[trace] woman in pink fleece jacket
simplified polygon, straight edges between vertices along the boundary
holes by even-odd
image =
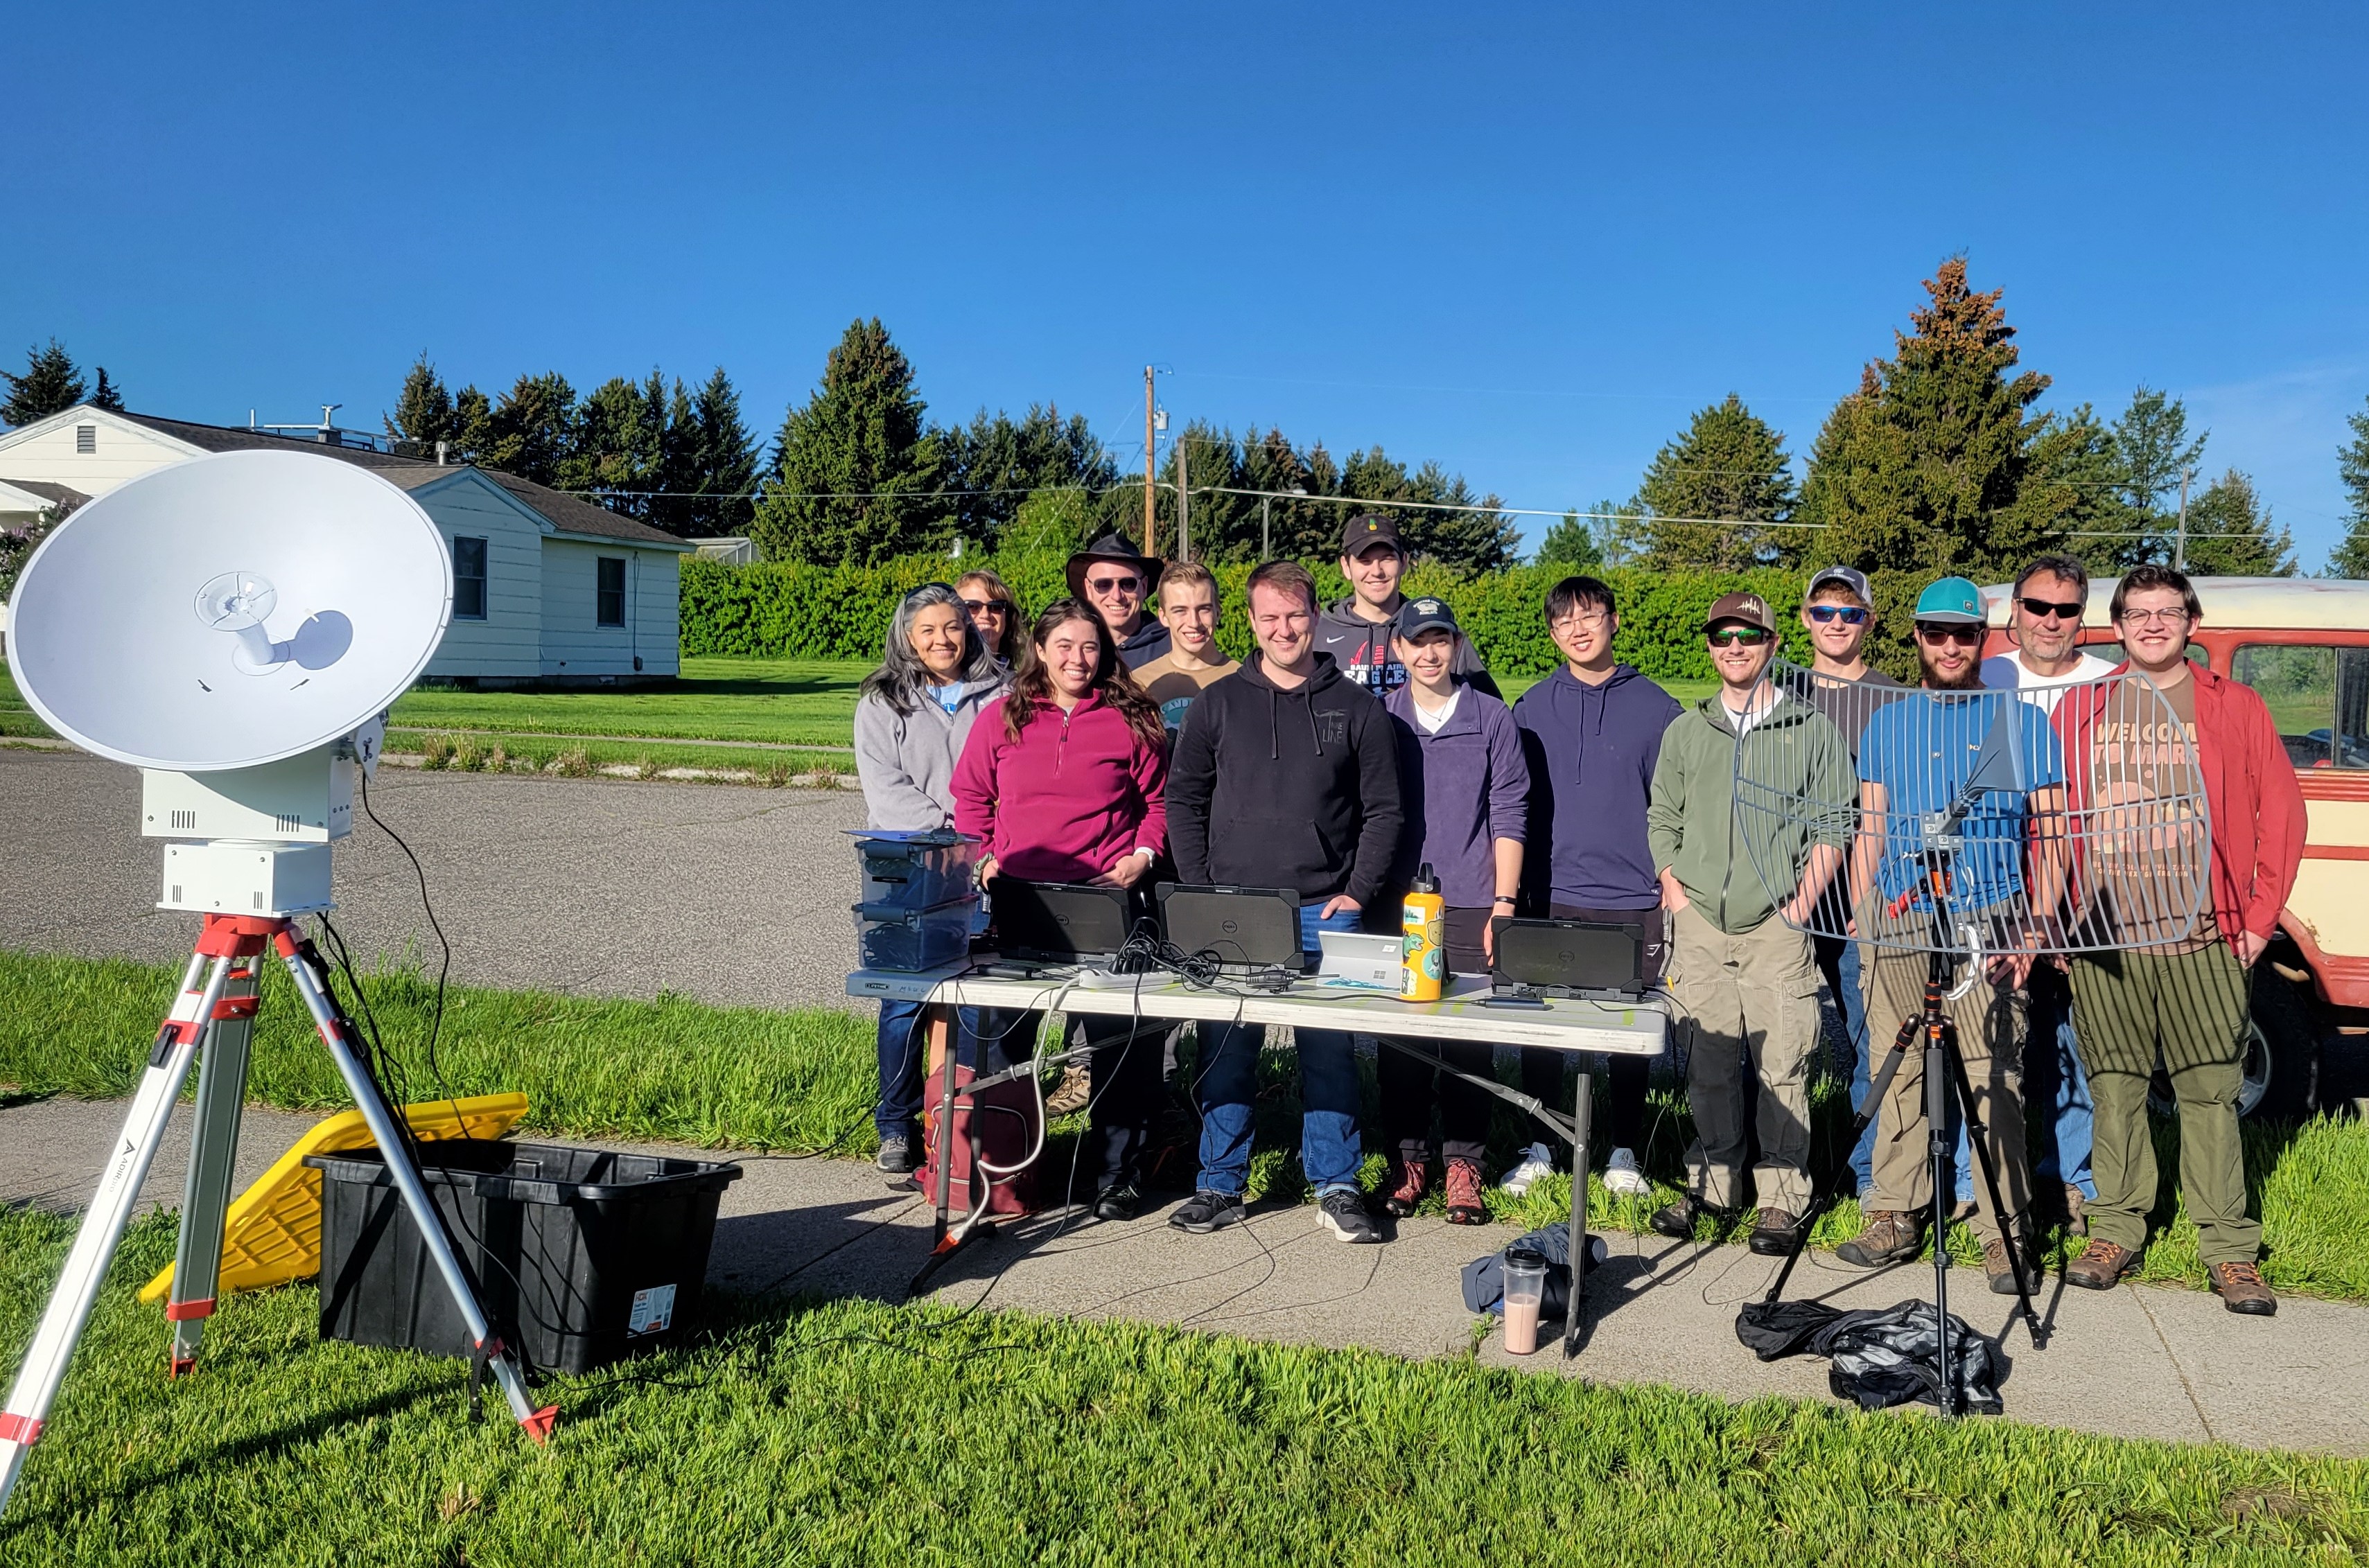
[[[1134,887],[1144,878],[1164,846],[1167,740],[1158,708],[1132,683],[1094,612],[1076,600],[1064,598],[1039,615],[1011,690],[981,710],[951,781],[956,829],[986,841],[980,877]],[[1094,1211],[1099,1219],[1132,1219],[1141,1205],[1142,1162],[1158,1102],[1162,1051],[1162,1033],[1116,1018],[1080,1020],[1092,1048],[1089,1143],[1100,1150]],[[1038,1015],[1006,1017],[990,1012],[980,1021],[978,1035],[1020,1054],[1034,1039]]]

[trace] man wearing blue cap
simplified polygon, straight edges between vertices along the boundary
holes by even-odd
[[[2022,903],[2027,824],[2033,814],[2062,811],[2062,755],[2045,712],[2008,693],[1983,690],[1979,657],[1986,619],[1979,589],[1953,575],[1927,587],[1915,607],[1916,637],[1926,698],[1906,697],[1878,709],[1870,718],[1858,752],[1861,812],[1848,884],[1864,949],[1870,1040],[1888,1041],[1902,1022],[1922,1011],[1935,915],[1925,856],[1926,816],[1949,809],[1974,778],[1996,727],[2006,722],[2020,760],[2012,789],[1986,789],[1975,794],[1951,852],[1944,926],[1952,942],[1963,925],[1987,935]],[[1988,1190],[1977,1183],[1975,1226],[1992,1290],[2013,1295],[2020,1270],[2028,1288],[2038,1284],[2029,1221],[2030,1187],[2020,1085],[2031,954],[1986,954],[1982,976],[1947,1006],[2008,1214],[1992,1213]],[[1873,1267],[1915,1257],[1924,1242],[1917,1214],[1932,1199],[1922,1052],[1909,1051],[1878,1108],[1871,1187],[1860,1197],[1867,1225],[1837,1256],[1857,1266]]]

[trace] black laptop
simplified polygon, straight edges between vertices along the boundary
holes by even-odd
[[[1007,876],[998,878],[990,885],[997,949],[1004,957],[1030,961],[1098,969],[1112,968],[1140,919],[1137,896],[1128,889],[1096,885],[1027,881]]]
[[[1226,972],[1237,974],[1305,973],[1306,960],[1300,944],[1299,895],[1294,890],[1234,886],[1162,883],[1155,889],[1162,926],[1166,942],[1187,954],[1211,954]]]
[[[1496,996],[1636,1002],[1647,995],[1643,960],[1649,932],[1644,921],[1600,922],[1497,916],[1494,921],[1496,943],[1492,991]],[[1648,917],[1659,924],[1658,911]]]

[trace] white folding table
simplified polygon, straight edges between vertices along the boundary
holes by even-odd
[[[1324,985],[1311,976],[1278,993],[1227,983],[1204,988],[1163,972],[1121,985],[1090,985],[1065,978],[998,978],[978,972],[993,959],[976,956],[941,969],[918,972],[862,970],[850,974],[845,986],[850,996],[924,1004],[931,1049],[941,1069],[940,1104],[935,1120],[935,1207],[932,1254],[916,1281],[917,1288],[967,1236],[949,1236],[953,1130],[956,1057],[951,1028],[956,1009],[967,1007],[1133,1017],[1159,1023],[1188,1021],[1319,1028],[1376,1035],[1387,1044],[1436,1062],[1411,1041],[1459,1041],[1651,1057],[1665,1050],[1668,1017],[1658,998],[1634,1004],[1556,999],[1534,1007],[1491,1006],[1487,977],[1455,977],[1437,1003],[1407,1003],[1383,992]],[[1589,1160],[1591,1078],[1582,1071],[1569,1119],[1491,1079],[1459,1074],[1493,1094],[1523,1105],[1574,1148],[1570,1304],[1565,1318],[1565,1356],[1577,1350],[1585,1258],[1586,1172]]]

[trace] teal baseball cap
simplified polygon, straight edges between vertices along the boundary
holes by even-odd
[[[1964,577],[1951,576],[1938,580],[1924,590],[1916,604],[1913,619],[1917,621],[1941,624],[1982,624],[1986,619],[1983,598],[1977,585]]]

